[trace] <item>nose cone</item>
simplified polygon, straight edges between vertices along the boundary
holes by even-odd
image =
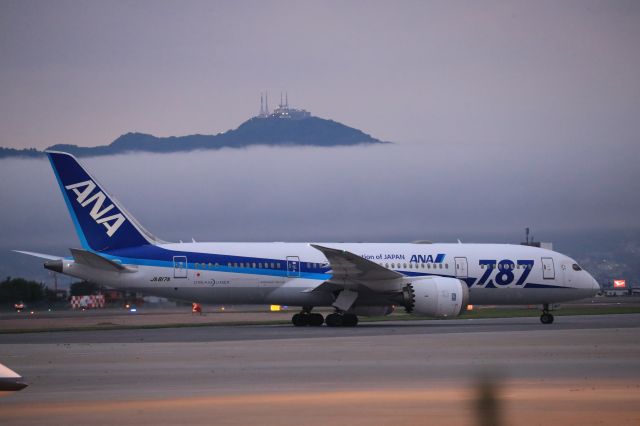
[[[23,381],[22,377],[18,374],[4,365],[0,364],[0,392],[8,391],[10,392],[14,391],[18,391],[28,386]]]
[[[600,292],[601,290],[601,288],[598,282],[591,276],[590,276],[591,278],[593,287],[594,295]]]

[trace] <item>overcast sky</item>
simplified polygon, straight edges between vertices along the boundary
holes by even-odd
[[[288,90],[290,103],[361,129],[381,139],[397,142],[500,144],[606,144],[635,145],[640,128],[640,1],[400,1],[294,1],[0,1],[0,146],[42,148],[59,142],[89,146],[108,143],[125,132],[138,131],[164,136],[226,131],[258,112],[260,91],[269,90],[273,107],[281,90]]]
[[[605,235],[601,240],[638,236],[640,211],[640,1],[529,1],[353,2],[71,1],[0,1],[0,146],[44,148],[60,142],[87,146],[105,144],[131,130],[162,136],[220,132],[235,127],[259,111],[260,91],[269,90],[272,108],[282,90],[288,90],[290,104],[361,129],[394,145],[341,148],[255,148],[165,155],[142,154],[87,158],[82,161],[152,232],[167,240],[232,241],[450,241],[519,242],[526,225],[542,240],[560,241],[562,235],[597,246],[590,235]],[[79,245],[47,160],[0,159],[0,251],[15,248],[63,254]],[[20,265],[41,270],[38,260],[29,265],[23,256],[10,254],[0,262],[0,273],[14,273]]]

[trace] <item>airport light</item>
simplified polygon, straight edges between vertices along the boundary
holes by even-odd
[[[626,280],[622,279],[620,280],[614,280],[613,283],[614,288],[626,288]]]

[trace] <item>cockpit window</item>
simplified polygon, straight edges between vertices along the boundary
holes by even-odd
[[[582,269],[579,265],[574,263],[572,266],[573,270],[577,271],[581,271]]]

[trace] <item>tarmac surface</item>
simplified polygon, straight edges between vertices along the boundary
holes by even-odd
[[[640,425],[640,314],[557,317],[553,325],[542,325],[537,318],[518,318],[364,323],[355,328],[297,328],[287,325],[221,325],[186,328],[68,331],[0,335],[0,362],[23,375],[30,387],[0,399],[0,424],[280,424],[284,425],[341,423],[361,425],[412,424],[479,425],[479,416],[491,416],[489,424],[526,425],[570,424],[593,424]],[[482,393],[480,383],[489,383],[495,392]]]

